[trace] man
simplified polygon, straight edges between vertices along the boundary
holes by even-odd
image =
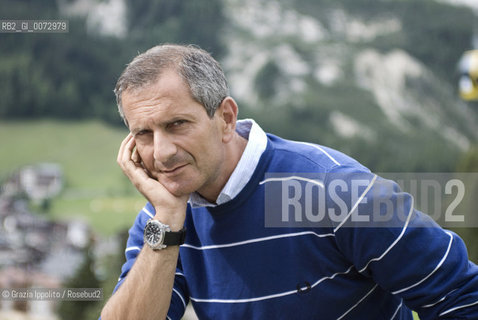
[[[180,319],[190,300],[199,318],[210,319],[412,319],[410,308],[416,310],[422,319],[450,318],[457,319],[478,319],[478,268],[468,260],[463,242],[454,234],[441,228],[413,207],[413,198],[400,191],[394,183],[378,177],[352,159],[334,150],[313,144],[288,141],[266,133],[252,120],[237,121],[238,106],[229,95],[226,80],[218,63],[206,52],[191,46],[161,45],[135,57],[120,77],[115,90],[120,113],[131,132],[122,143],[118,155],[118,162],[125,174],[148,201],[130,230],[125,263],[115,292],[102,310],[102,319]],[[298,196],[300,190],[317,195],[310,204]],[[319,213],[310,217],[309,224],[303,224],[302,211]],[[286,214],[290,208],[296,209],[292,219]],[[372,219],[377,212],[382,219]]]

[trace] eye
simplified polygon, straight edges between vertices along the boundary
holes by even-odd
[[[188,121],[185,120],[177,120],[173,122],[171,122],[168,126],[171,128],[177,128],[183,125]]]
[[[173,123],[174,126],[178,126],[183,124],[187,121],[183,120],[178,120]]]
[[[141,130],[139,131],[134,135],[137,136],[142,136],[147,134],[151,131],[145,130]]]

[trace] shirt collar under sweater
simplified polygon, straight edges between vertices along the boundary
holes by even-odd
[[[195,192],[190,195],[189,202],[193,208],[202,207],[212,207],[226,203],[238,195],[248,182],[256,168],[260,158],[267,145],[267,136],[260,126],[252,119],[238,120],[236,126],[236,130],[240,136],[248,140],[246,147],[236,167],[224,187],[221,191],[215,203],[211,203],[205,199],[199,194]]]

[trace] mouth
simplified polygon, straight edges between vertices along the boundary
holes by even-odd
[[[173,175],[178,174],[181,170],[187,166],[187,164],[185,164],[176,167],[172,169],[166,170],[161,170],[160,173],[166,175]]]

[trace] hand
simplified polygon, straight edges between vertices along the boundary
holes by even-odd
[[[140,157],[135,148],[136,144],[134,137],[130,133],[122,142],[118,153],[117,162],[125,174],[140,193],[144,195],[149,202],[153,205],[156,210],[156,214],[161,222],[168,224],[173,228],[173,226],[181,228],[184,222],[186,207],[187,205],[188,195],[178,197],[169,192],[166,188],[151,175],[143,165]]]

